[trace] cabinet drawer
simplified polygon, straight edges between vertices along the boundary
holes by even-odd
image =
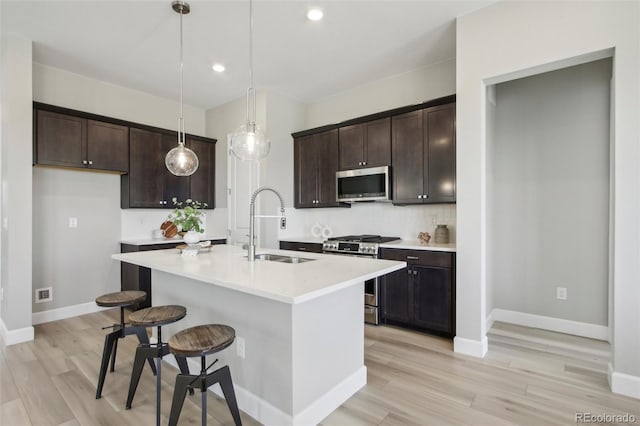
[[[405,261],[410,265],[417,265],[438,267],[449,268],[453,268],[453,258],[454,254],[449,252],[438,252],[423,250],[388,249],[382,248],[380,252],[382,259]]]
[[[285,250],[300,251],[318,253],[322,253],[322,244],[316,243],[291,242],[287,241],[280,241],[280,249]]]

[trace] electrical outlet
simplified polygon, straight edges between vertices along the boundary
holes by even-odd
[[[556,298],[559,300],[567,300],[567,288],[565,287],[557,287],[556,292]]]
[[[78,226],[78,218],[76,217],[69,217],[69,228],[77,228]]]
[[[236,337],[236,339],[237,355],[241,358],[245,359],[245,339],[241,337]]]

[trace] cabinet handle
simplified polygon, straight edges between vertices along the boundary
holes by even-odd
[[[409,269],[407,269],[407,272],[410,276],[412,273],[413,272]]]
[[[417,275],[417,271],[415,269],[413,272],[413,275]]]
[[[428,195],[424,194],[422,196],[423,199],[427,199],[428,197]]]
[[[298,251],[307,251],[307,248],[302,247],[298,247]]]
[[[162,205],[163,205],[163,201],[160,201],[159,204]]]
[[[367,165],[367,162],[365,161],[361,164],[363,165]]]
[[[422,199],[423,196],[422,195],[418,195],[417,197],[418,199]]]
[[[93,163],[92,160],[89,160],[88,163],[90,165],[94,164]]]
[[[409,260],[419,260],[419,257],[417,256],[406,256],[406,259]]]
[[[82,162],[85,166],[86,165],[88,164],[87,160],[83,160]]]

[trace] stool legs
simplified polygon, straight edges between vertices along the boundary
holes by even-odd
[[[149,344],[149,339],[144,327],[131,326],[126,327],[124,323],[124,308],[121,308],[121,323],[113,326],[113,331],[106,335],[100,369],[96,394],[96,399],[100,399],[108,367],[111,360],[110,367],[111,372],[115,370],[115,365],[118,340],[132,334],[136,334],[141,344]],[[153,373],[156,374],[156,369],[151,357],[148,361]]]
[[[136,350],[132,371],[130,385],[126,405],[126,409],[130,409],[137,389],[144,365],[147,359],[150,363],[152,358],[156,358],[156,364],[154,368],[156,375],[157,389],[156,389],[158,405],[160,400],[161,380],[161,364],[162,358],[169,353],[169,349],[166,343],[161,342],[161,327],[158,327],[158,343],[152,345],[148,343],[140,345]],[[176,357],[177,363],[182,374],[189,374],[187,360],[183,357]],[[160,408],[157,405],[157,410]]]
[[[96,399],[100,399],[109,362],[109,359],[113,351],[114,344],[120,337],[120,330],[110,333],[105,336],[105,341],[103,350],[103,354],[101,364],[99,375],[98,384],[96,394]]]
[[[215,383],[220,383],[224,396],[233,418],[236,426],[241,426],[241,420],[229,367],[225,366],[211,373],[207,374],[205,364],[205,357],[201,356],[202,370],[200,375],[179,374],[176,378],[175,387],[169,421],[169,426],[176,426],[183,406],[187,390],[192,385],[196,385],[202,392],[202,426],[206,425],[206,411],[207,409],[206,396],[207,389]]]

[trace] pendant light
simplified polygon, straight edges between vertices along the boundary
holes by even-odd
[[[247,90],[247,116],[246,123],[239,127],[237,131],[232,135],[231,142],[231,150],[236,157],[242,160],[259,160],[264,158],[268,155],[270,148],[270,142],[255,121],[256,111],[256,97],[253,85],[253,15],[252,0],[249,3],[249,86]]]
[[[177,0],[172,3],[172,7],[174,11],[180,14],[180,116],[178,120],[178,130],[177,134],[178,140],[178,146],[172,149],[166,154],[165,163],[168,170],[173,174],[177,176],[190,176],[196,171],[199,165],[199,161],[197,155],[190,149],[185,146],[186,137],[185,133],[183,113],[183,31],[182,26],[183,15],[190,13],[190,5],[182,0]]]

